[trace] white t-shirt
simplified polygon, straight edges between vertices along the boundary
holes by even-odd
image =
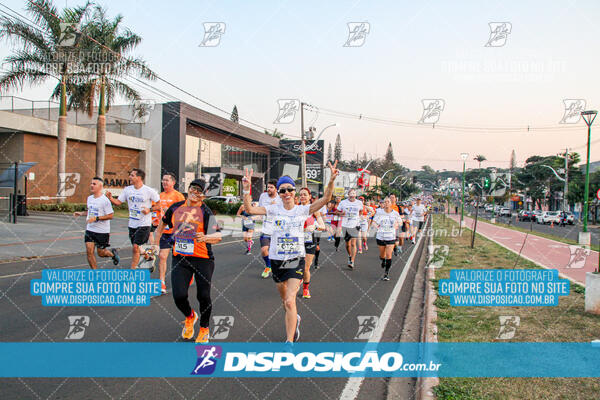
[[[94,217],[99,217],[114,213],[110,200],[104,195],[97,198],[91,195],[87,199],[87,219]],[[110,220],[101,220],[97,222],[87,223],[86,230],[97,233],[110,233]]]
[[[424,221],[424,214],[426,210],[425,206],[422,204],[420,205],[414,205],[412,208],[412,220],[421,222]]]
[[[359,214],[363,208],[363,203],[358,200],[351,201],[347,199],[341,201],[337,208],[339,212],[340,211],[346,212],[342,219],[342,227],[349,228],[354,228],[358,225],[359,221]]]
[[[269,250],[269,258],[275,260],[286,260],[305,256],[304,237],[304,224],[309,215],[310,205],[297,205],[290,210],[286,210],[282,204],[277,204],[266,207],[267,213],[267,217],[271,217],[272,225],[271,240]]]
[[[385,210],[381,209],[374,215],[374,222],[378,225],[378,229],[376,235],[376,239],[383,240],[396,240],[396,224],[401,222],[401,217],[397,211],[391,210],[388,214]]]
[[[259,200],[259,206],[267,208],[272,205],[281,205],[282,203],[280,196],[276,194],[275,198],[271,198],[267,192],[265,192],[260,195]],[[263,221],[262,228],[262,235],[271,235],[273,230],[272,223],[272,217],[271,219],[268,214]]]
[[[131,228],[136,228],[144,226],[151,226],[152,220],[152,213],[150,212],[144,215],[141,211],[143,207],[149,209],[152,207],[152,202],[160,202],[160,195],[153,189],[145,185],[137,189],[132,185],[124,188],[118,198],[119,201],[128,203],[129,213],[129,221],[128,226]]]

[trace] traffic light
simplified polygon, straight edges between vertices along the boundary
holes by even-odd
[[[485,177],[484,179],[484,183],[483,185],[484,189],[489,189],[490,187],[490,179],[489,177]]]

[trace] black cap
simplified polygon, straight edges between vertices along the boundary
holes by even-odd
[[[206,182],[205,179],[201,178],[199,179],[194,179],[190,184],[188,188],[189,191],[189,187],[194,186],[198,187],[203,194],[205,191],[206,186]]]

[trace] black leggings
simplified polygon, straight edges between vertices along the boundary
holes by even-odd
[[[192,309],[188,300],[188,291],[192,277],[195,277],[197,289],[197,298],[199,303],[200,319],[200,327],[208,328],[212,309],[212,305],[210,295],[211,281],[214,270],[214,260],[210,259],[194,257],[173,256],[171,279],[173,291],[173,296],[176,306],[186,317],[191,315]]]

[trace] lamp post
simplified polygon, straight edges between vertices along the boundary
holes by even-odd
[[[340,123],[337,123],[336,121],[336,123],[329,125],[323,128],[317,137],[311,145],[306,148],[306,152],[307,151],[311,150],[317,145],[318,141],[326,129],[333,127],[340,127]]]
[[[462,191],[461,212],[461,218],[459,226],[459,236],[460,236],[464,218],[464,194],[465,180],[465,176],[466,160],[470,154],[466,153],[461,153],[461,157],[463,161],[463,165],[462,186]]]
[[[589,171],[590,149],[591,130],[591,126],[595,119],[597,114],[597,110],[588,110],[582,112],[581,115],[588,127],[587,153],[586,170],[585,180],[584,199],[584,211],[583,232],[583,236],[580,232],[579,243],[584,244],[591,245],[591,235],[587,232],[588,212],[589,182]]]

